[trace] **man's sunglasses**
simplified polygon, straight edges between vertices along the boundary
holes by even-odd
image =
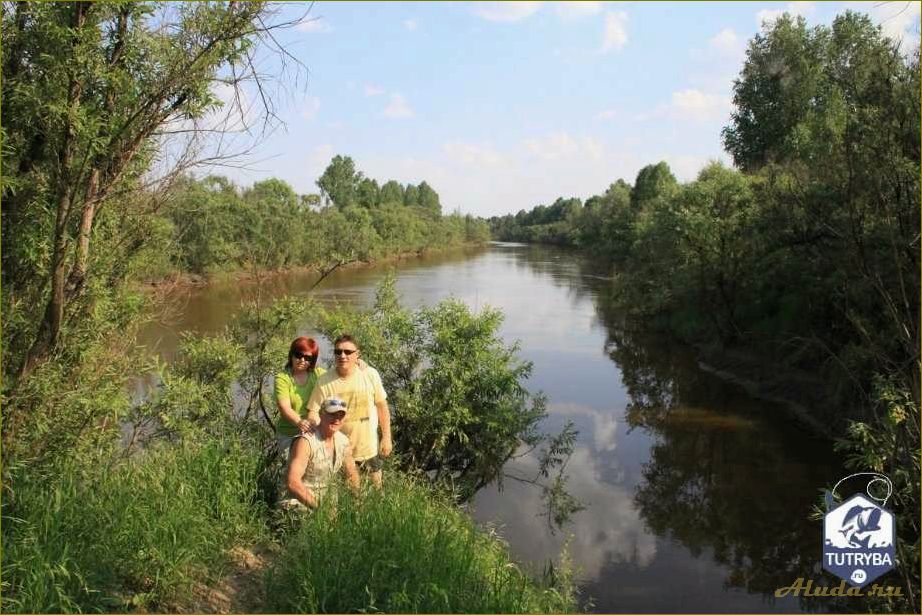
[[[312,362],[316,361],[317,357],[318,356],[308,353],[293,352],[292,356],[296,359],[301,359],[306,360]]]
[[[338,356],[343,355],[350,356],[356,352],[357,352],[357,350],[351,349],[334,349],[334,355]]]

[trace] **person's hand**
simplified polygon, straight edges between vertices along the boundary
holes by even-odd
[[[382,437],[379,448],[379,453],[381,457],[387,457],[391,454],[393,447],[392,441],[390,436],[385,436],[387,437]]]
[[[298,423],[298,428],[302,434],[313,434],[315,427],[313,423],[306,419],[301,419]]]

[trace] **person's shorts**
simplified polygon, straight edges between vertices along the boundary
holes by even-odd
[[[382,470],[384,463],[384,459],[378,455],[377,455],[361,461],[356,461],[356,465],[359,470],[369,473],[373,473]]]

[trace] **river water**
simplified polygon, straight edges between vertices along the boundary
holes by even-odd
[[[821,554],[821,522],[808,520],[810,508],[818,500],[819,490],[845,474],[829,443],[810,436],[778,406],[756,400],[698,368],[687,348],[631,330],[605,303],[610,283],[604,268],[575,252],[546,247],[495,243],[487,248],[462,250],[385,265],[336,272],[311,293],[322,301],[370,305],[377,282],[391,269],[397,268],[397,288],[406,306],[420,306],[453,296],[475,309],[490,305],[506,313],[502,334],[506,342],[520,341],[520,356],[535,365],[527,388],[547,395],[549,416],[543,428],[554,433],[569,419],[579,431],[576,448],[568,464],[568,490],[586,506],[561,529],[551,530],[538,488],[512,480],[482,490],[470,505],[470,512],[481,525],[495,528],[524,566],[538,573],[564,549],[574,567],[585,607],[596,612],[795,612],[826,609],[824,604],[788,596],[776,599],[773,591],[802,577],[815,577]],[[143,330],[142,340],[169,362],[181,331],[204,333],[221,330],[242,303],[255,295],[254,284],[228,283],[188,292],[169,322],[155,323]],[[306,293],[316,276],[303,273],[273,278],[260,286],[261,298]],[[522,476],[534,473],[535,461],[527,457],[510,464],[508,472]]]

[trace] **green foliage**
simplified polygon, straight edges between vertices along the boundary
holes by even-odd
[[[898,573],[908,594],[900,600],[892,598],[872,598],[872,608],[878,612],[914,612],[919,607],[915,593],[920,586],[920,571],[917,565],[920,559],[920,498],[922,470],[920,463],[920,419],[919,404],[895,377],[875,376],[873,384],[873,395],[876,402],[874,417],[867,421],[855,421],[850,423],[847,434],[837,442],[836,448],[847,455],[847,466],[856,471],[875,471],[889,477],[893,484],[893,492],[887,507],[895,512],[896,521]]]
[[[544,439],[535,429],[545,415],[543,398],[530,396],[523,384],[532,367],[517,358],[517,347],[504,344],[498,335],[502,313],[488,308],[476,315],[458,301],[448,299],[432,307],[410,312],[399,305],[392,277],[380,285],[373,309],[361,312],[339,309],[324,313],[318,328],[331,339],[346,331],[358,337],[365,359],[380,370],[394,416],[394,438],[401,468],[425,472],[434,482],[450,484],[463,499],[469,499],[479,488],[499,479],[503,467],[523,443],[534,446]]]
[[[254,499],[259,460],[239,438],[229,437],[201,445],[150,449],[134,460],[97,467],[84,467],[64,457],[51,473],[37,475],[25,466],[14,467],[7,481],[3,502],[3,612],[72,612],[162,608],[188,591],[194,581],[219,573],[228,546],[265,536],[261,510]]]
[[[162,244],[168,248],[154,253],[158,258],[143,275],[151,277],[167,268],[171,258],[175,269],[204,275],[250,268],[275,269],[298,265],[315,265],[324,270],[336,265],[356,261],[369,261],[392,255],[469,243],[484,243],[491,237],[485,221],[459,214],[442,216],[438,196],[424,181],[416,192],[424,197],[416,206],[408,207],[403,204],[403,188],[392,180],[379,190],[376,180],[361,177],[348,157],[336,156],[321,183],[338,195],[344,192],[330,179],[349,171],[355,179],[355,198],[337,197],[345,204],[314,210],[308,197],[297,195],[287,183],[277,179],[264,180],[243,191],[222,177],[208,177],[199,181],[186,178],[180,182],[163,215],[154,217],[150,223],[161,229]]]
[[[372,490],[358,499],[343,490],[335,500],[328,498],[316,512],[307,516],[288,538],[285,549],[268,576],[269,607],[272,612],[331,613],[358,612],[443,613],[523,613],[572,612],[576,607],[565,559],[555,578],[556,586],[533,581],[513,563],[501,541],[477,529],[471,519],[446,498],[424,485],[396,474],[389,474],[384,491]]]
[[[138,257],[152,258],[156,270],[163,271],[165,261],[142,249],[150,240],[165,236],[165,225],[149,225],[159,193],[138,189],[162,142],[164,125],[195,121],[220,105],[210,88],[219,70],[236,64],[238,78],[248,75],[250,65],[240,62],[270,22],[265,3],[198,3],[169,8],[150,2],[20,4],[7,6],[2,18],[3,167],[10,179],[4,182],[2,225],[7,235],[18,237],[2,250],[3,308],[5,315],[25,304],[42,315],[31,326],[4,333],[4,342],[15,338],[16,351],[4,364],[4,375],[27,374],[69,340],[68,323],[81,322],[98,299],[105,301],[108,289],[118,289],[129,274],[139,272]],[[158,168],[154,175],[171,171]]]
[[[647,165],[639,171],[630,195],[631,204],[634,209],[640,209],[646,203],[655,199],[667,199],[675,193],[678,184],[667,163],[663,161],[653,165]]]
[[[362,173],[356,171],[354,161],[348,156],[336,155],[317,181],[318,186],[327,203],[331,203],[340,208],[355,204],[357,200],[357,188],[363,177]]]

